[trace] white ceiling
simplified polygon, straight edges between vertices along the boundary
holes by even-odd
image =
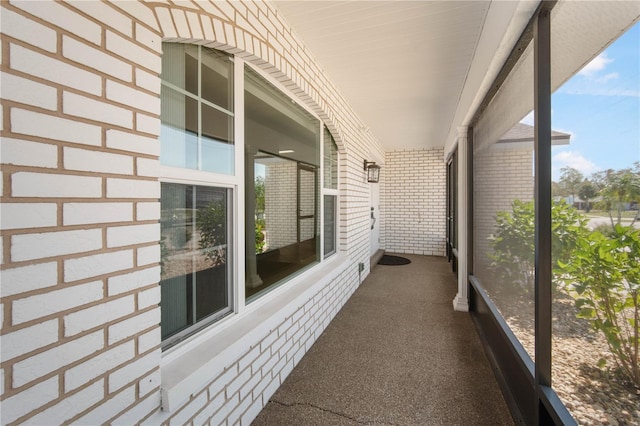
[[[482,89],[488,87],[508,52],[515,38],[505,39],[504,34],[509,31],[519,33],[528,19],[515,19],[521,8],[517,2],[485,1],[309,1],[276,1],[276,6],[363,121],[387,151],[393,150],[438,147],[444,146],[468,116],[470,107],[478,102]]]

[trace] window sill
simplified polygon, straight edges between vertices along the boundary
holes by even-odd
[[[328,260],[295,278],[280,288],[276,297],[271,297],[263,301],[257,301],[248,306],[244,312],[225,319],[163,354],[161,366],[162,411],[170,412],[179,408],[195,393],[207,385],[229,366],[237,360],[253,345],[273,330],[322,288],[334,279],[351,264],[351,260],[344,253],[337,253]]]

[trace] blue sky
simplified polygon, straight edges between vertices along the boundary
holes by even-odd
[[[635,25],[556,91],[552,99],[552,125],[554,129],[566,132],[571,134],[571,143],[566,146],[553,147],[553,179],[558,180],[560,167],[569,166],[574,167],[587,176],[596,171],[610,168],[615,169],[631,167],[633,163],[640,160],[640,22]]]

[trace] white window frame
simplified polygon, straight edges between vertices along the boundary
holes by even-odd
[[[331,133],[327,126],[324,124],[321,134],[321,147],[322,167],[321,171],[322,175],[321,194],[322,203],[321,204],[321,226],[322,230],[321,241],[321,255],[323,260],[335,255],[339,250],[340,210],[339,199],[340,177],[339,171],[337,174],[336,188],[326,188],[324,184],[324,143],[325,129],[330,135]],[[334,244],[335,246],[335,250],[327,255],[324,254],[324,247],[325,237],[324,230],[325,226],[324,209],[324,195],[329,196],[334,196],[336,201],[335,224],[334,234],[335,238]],[[340,153],[336,144],[336,153],[337,157],[336,164],[340,165]]]

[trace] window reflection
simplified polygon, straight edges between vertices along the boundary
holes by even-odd
[[[225,174],[232,174],[234,169],[233,104],[233,95],[232,62],[227,55],[207,48],[189,45],[164,43],[163,46],[161,100],[161,163],[165,165]]]
[[[245,180],[246,272],[245,295],[250,300],[267,291],[306,267],[319,261],[319,227],[320,187],[319,182],[320,122],[251,70],[247,68],[245,82]]]
[[[161,281],[162,318],[161,327],[163,341],[209,316],[216,317],[230,310],[230,283],[228,277],[228,190],[219,188],[163,183],[161,187]]]

